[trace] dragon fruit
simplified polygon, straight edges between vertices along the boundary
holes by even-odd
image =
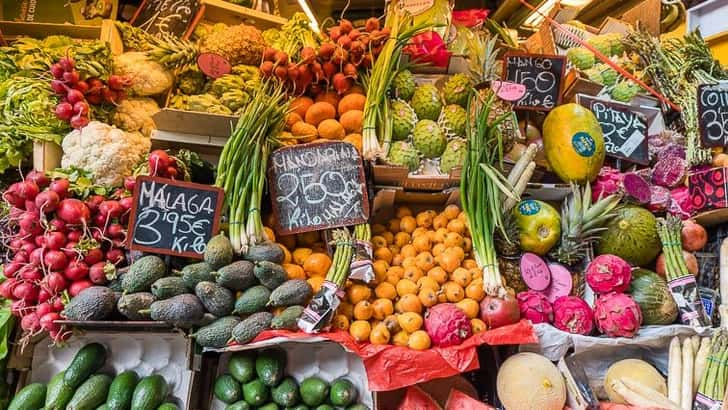
[[[663,186],[669,188],[675,187],[679,185],[684,181],[687,169],[687,164],[686,160],[675,156],[669,156],[658,160],[653,167],[652,176],[652,182],[657,185]]]
[[[642,322],[642,314],[639,306],[629,295],[622,293],[613,292],[601,295],[595,301],[594,315],[598,330],[602,333],[610,337],[633,337],[637,332]]]
[[[684,220],[690,218],[695,210],[692,204],[688,187],[683,186],[670,190],[670,199],[667,211],[672,214],[677,216]]]
[[[553,305],[554,313],[554,326],[559,329],[573,334],[590,335],[594,328],[594,315],[592,310],[586,302],[580,298],[575,296],[562,296],[555,301]]]
[[[618,292],[625,292],[628,288],[632,277],[630,264],[623,259],[617,256],[608,254],[604,254],[598,256],[591,261],[587,267],[585,273],[586,281],[594,292],[601,294],[615,291]]]
[[[600,171],[592,186],[592,199],[595,203],[599,199],[618,192],[622,190],[623,174],[617,169],[605,166]]]
[[[623,175],[623,185],[624,191],[629,200],[639,204],[649,203],[651,195],[650,190],[650,186],[643,176],[636,173],[631,172]]]
[[[664,212],[669,206],[671,201],[670,190],[664,187],[657,185],[651,185],[650,188],[651,197],[650,198],[650,202],[648,208],[651,212],[655,213],[660,212]]]
[[[545,295],[536,291],[528,290],[530,291],[520,292],[517,296],[521,317],[528,319],[533,323],[551,323],[553,320],[553,307]]]
[[[470,321],[464,312],[458,308],[455,304],[449,303],[442,303],[429,308],[426,314],[424,323],[425,329],[434,345],[440,347],[446,347],[455,345],[459,345],[466,339],[472,335],[472,330]]]

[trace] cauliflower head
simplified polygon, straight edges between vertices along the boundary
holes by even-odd
[[[142,161],[151,148],[151,141],[138,132],[126,132],[113,126],[97,121],[92,121],[87,126],[67,134],[62,143],[63,153],[62,168],[77,167],[91,172],[95,184],[110,186],[116,186],[121,185],[125,176],[131,175],[134,167]]]
[[[152,116],[161,110],[156,101],[150,98],[128,98],[123,100],[116,108],[112,121],[114,125],[128,132],[132,132],[136,131],[140,132],[147,137],[151,137],[151,131],[156,129],[155,123]]]
[[[164,69],[162,65],[152,60],[144,52],[127,52],[115,57],[113,70],[114,74],[126,76],[130,79],[131,83],[130,89],[132,94],[138,96],[151,96],[161,94],[171,87],[174,79],[172,73]]]

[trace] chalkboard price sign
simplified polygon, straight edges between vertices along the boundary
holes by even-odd
[[[553,56],[537,54],[514,54],[510,53],[505,55],[504,80],[524,85],[526,89],[524,94],[515,104],[515,109],[544,111],[548,111],[560,104],[563,79],[566,65],[566,58],[562,56]]]
[[[341,142],[323,142],[279,148],[270,157],[269,180],[272,204],[277,223],[276,229],[281,235],[326,229],[362,223],[368,221],[369,211],[368,198],[361,157],[353,145]]]
[[[642,165],[649,165],[648,130],[647,120],[644,114],[630,110],[628,106],[612,102],[588,98],[583,98],[579,101],[585,102],[599,122],[604,136],[606,155]]]
[[[698,113],[699,125],[702,143],[706,147],[728,146],[728,84],[725,83],[709,85],[709,84],[700,85],[698,89]]]
[[[198,0],[144,0],[131,20],[133,26],[138,27],[151,34],[156,35],[163,32],[173,35],[177,37],[182,37],[188,29],[200,6]]]
[[[129,226],[129,248],[147,252],[195,258],[201,258],[207,243],[219,231],[219,219],[225,192],[219,188],[204,185],[154,177],[143,176],[137,178],[135,186]]]

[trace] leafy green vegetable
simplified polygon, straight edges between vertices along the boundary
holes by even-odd
[[[90,172],[74,167],[64,169],[62,168],[57,168],[49,173],[49,176],[54,179],[59,178],[66,178],[70,183],[69,190],[77,195],[80,199],[84,199],[92,195],[99,195],[106,196],[111,192],[111,188],[93,184],[93,179]]]

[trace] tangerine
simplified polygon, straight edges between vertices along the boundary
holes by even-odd
[[[409,337],[410,336],[407,332],[402,330],[394,334],[392,338],[392,343],[397,346],[407,346]]]
[[[436,290],[425,288],[420,290],[418,297],[421,303],[425,307],[429,307],[433,306],[438,303],[438,296]]]
[[[379,345],[384,345],[389,343],[390,339],[390,332],[384,324],[381,323],[374,326],[370,333],[370,337],[369,339],[372,344]]]
[[[312,276],[322,276],[322,277],[326,275],[331,265],[331,259],[327,254],[323,253],[318,253],[313,253],[304,261],[303,268],[307,275]]]
[[[363,300],[355,304],[354,309],[354,318],[357,320],[369,320],[373,315],[373,307],[367,300]]]
[[[438,214],[432,210],[431,210],[421,212],[416,215],[416,221],[418,226],[426,228],[430,228],[432,226],[434,217]]]
[[[406,232],[411,234],[417,228],[417,224],[415,218],[411,216],[405,216],[400,219],[399,230],[402,231]]]
[[[419,298],[416,294],[404,294],[399,300],[396,304],[395,309],[398,313],[407,312],[411,312],[422,313],[422,304]]]
[[[479,303],[473,299],[465,298],[455,304],[457,307],[464,312],[469,319],[473,319],[478,317],[479,309]]]
[[[416,282],[409,279],[404,278],[399,281],[396,285],[397,294],[401,297],[408,294],[416,294],[418,289]]]
[[[303,265],[308,257],[313,253],[312,249],[308,248],[297,248],[293,251],[292,256],[293,262],[298,265]]]
[[[304,270],[301,266],[294,264],[288,263],[284,263],[282,266],[286,272],[288,280],[295,279],[301,279],[306,280],[306,275]]]
[[[371,296],[371,290],[368,286],[361,284],[355,284],[347,288],[347,295],[350,303],[355,305],[360,302],[368,300]]]
[[[455,282],[449,281],[443,285],[442,289],[446,298],[448,302],[456,303],[464,299],[465,295],[464,289],[459,285]]]
[[[415,283],[421,278],[424,276],[424,271],[416,266],[410,266],[406,268],[405,269],[403,277],[410,280]]]

